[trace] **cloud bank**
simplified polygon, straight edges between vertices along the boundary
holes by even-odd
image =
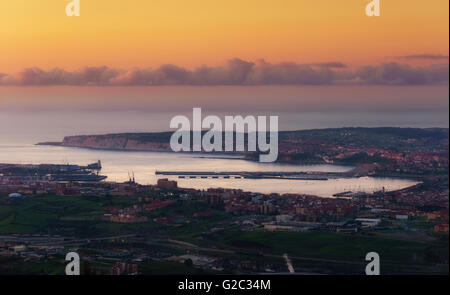
[[[261,60],[251,62],[236,58],[228,61],[225,65],[213,67],[205,65],[191,70],[175,65],[169,64],[163,65],[157,68],[144,68],[116,69],[105,66],[99,67],[86,67],[73,71],[68,71],[58,68],[47,71],[37,68],[27,68],[15,75],[0,73],[0,85],[35,86],[67,85],[84,86],[94,85],[99,86],[137,86],[160,85],[296,85],[426,85],[448,85],[449,79],[449,63],[417,67],[394,62],[381,64],[373,66],[362,66],[355,69],[349,69],[345,64],[338,62],[332,62],[309,64],[299,64],[289,62],[274,64]]]
[[[416,54],[418,55],[413,55],[399,56],[396,58],[403,59],[416,60],[420,59],[425,60],[448,60],[450,56],[446,55],[434,54]]]

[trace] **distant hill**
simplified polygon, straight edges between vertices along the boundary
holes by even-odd
[[[296,138],[306,142],[311,141],[325,141],[328,143],[347,145],[366,146],[394,148],[406,148],[404,147],[415,148],[425,145],[433,145],[449,139],[449,128],[408,128],[386,127],[367,128],[359,127],[345,127],[343,128],[318,129],[308,130],[290,131],[280,132],[280,143],[285,141],[289,138]]]
[[[334,146],[380,148],[394,150],[413,150],[433,147],[443,143],[448,145],[449,133],[449,128],[406,128],[384,127],[375,128],[349,127],[343,128],[317,129],[310,130],[284,131],[279,132],[279,139],[280,153],[290,150],[306,147],[310,147],[313,152],[320,149],[321,146]],[[145,151],[159,151],[170,152],[170,138],[173,132],[160,132],[156,133],[122,133],[116,134],[71,136],[65,137],[61,143],[40,143],[45,144],[98,149]],[[298,158],[304,158],[308,153],[301,155],[294,155]]]

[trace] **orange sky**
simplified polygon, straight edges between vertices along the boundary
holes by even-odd
[[[104,65],[123,68],[136,67],[155,67],[165,63],[171,63],[187,67],[193,67],[204,64],[217,65],[233,57],[251,60],[263,58],[271,62],[292,61],[300,63],[334,61],[340,61],[351,65],[372,64],[397,56],[426,53],[448,55],[449,41],[449,0],[381,0],[381,17],[366,17],[364,11],[367,0],[229,0],[225,1],[203,0],[81,0],[81,17],[67,17],[64,10],[68,0],[11,0],[0,2],[0,73],[14,73],[26,67],[36,66],[46,69],[57,67],[72,70],[80,67]]]

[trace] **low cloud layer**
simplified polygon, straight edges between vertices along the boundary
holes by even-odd
[[[368,85],[447,85],[449,81],[449,63],[419,67],[414,67],[409,65],[394,62],[390,63],[383,63],[373,66],[362,66],[355,69],[349,69],[345,64],[338,62],[307,64],[286,63],[272,64],[262,60],[251,62],[239,59],[231,59],[223,66],[214,67],[204,66],[191,70],[175,65],[168,64],[155,68],[134,68],[125,70],[106,67],[87,67],[74,71],[68,71],[58,68],[47,71],[37,68],[27,68],[15,75],[4,74],[0,73],[0,85],[36,86],[55,85],[73,85],[86,86],[90,85],[105,86],[183,85],[336,85],[345,84]]]
[[[446,55],[434,54],[418,54],[416,55],[412,55],[400,56],[396,57],[400,59],[413,60],[448,60],[450,56]]]

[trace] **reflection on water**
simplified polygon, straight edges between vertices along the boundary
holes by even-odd
[[[53,163],[70,163],[83,165],[101,160],[103,165],[102,174],[108,176],[108,180],[121,182],[128,180],[129,173],[134,172],[137,182],[143,184],[155,184],[158,178],[163,177],[154,175],[156,170],[185,171],[301,171],[344,172],[353,168],[351,167],[332,165],[292,165],[252,162],[243,160],[238,157],[233,157],[229,159],[212,156],[200,157],[194,154],[165,153],[149,152],[133,152],[96,150],[60,147],[25,145],[0,145],[0,163],[17,163],[30,164]],[[370,192],[384,188],[388,190],[397,190],[415,184],[415,181],[399,179],[365,177],[348,179],[331,179],[326,181],[306,180],[249,179],[179,179],[175,176],[169,178],[176,179],[181,187],[204,189],[212,187],[234,188],[263,193],[304,193],[328,197],[336,193],[349,190]]]
[[[331,197],[333,194],[346,191],[358,191],[371,192],[380,190],[384,187],[387,190],[395,190],[407,187],[418,183],[410,180],[385,178],[363,177],[359,178],[349,178],[330,179],[325,181],[313,180],[294,180],[272,179],[216,179],[212,180],[200,179],[184,179],[178,180],[180,187],[192,187],[201,189],[205,189],[211,187],[234,188],[255,192],[266,193],[299,193],[315,195],[325,197]]]

